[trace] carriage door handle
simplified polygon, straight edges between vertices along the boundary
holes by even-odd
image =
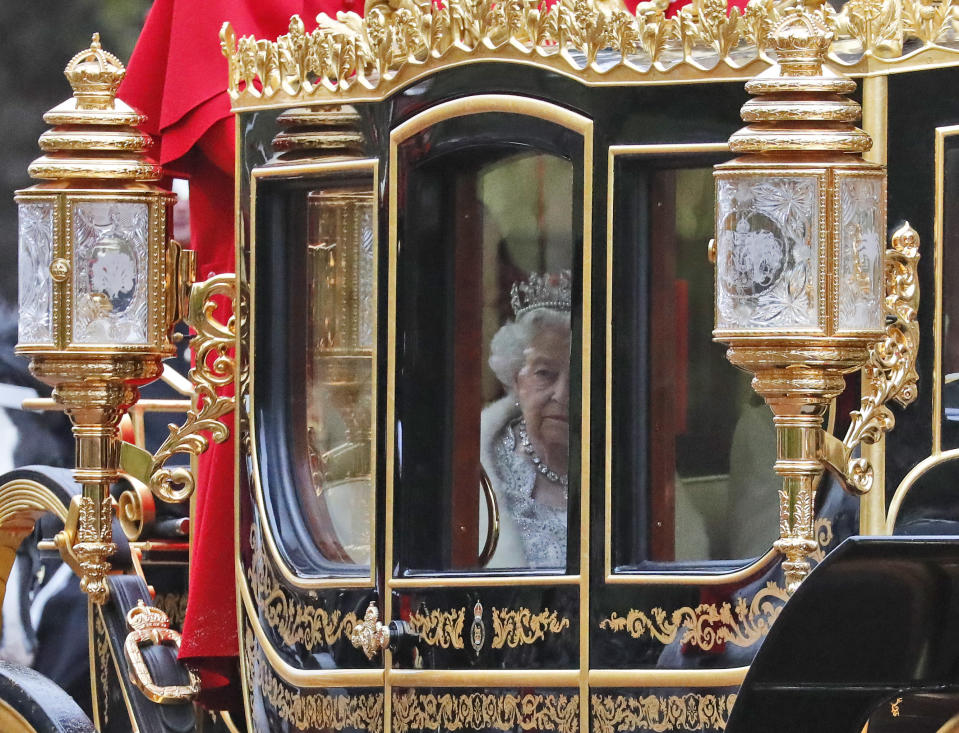
[[[381,624],[379,620],[379,611],[376,605],[375,601],[371,601],[361,622],[357,623],[350,636],[350,640],[354,647],[362,650],[368,659],[372,660],[378,651],[389,648],[391,637],[389,626]]]

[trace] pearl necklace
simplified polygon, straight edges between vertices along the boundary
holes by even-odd
[[[565,495],[568,491],[568,474],[560,475],[548,467],[546,463],[539,457],[528,437],[525,418],[520,420],[517,430],[522,447],[538,472],[551,482],[562,486]]]

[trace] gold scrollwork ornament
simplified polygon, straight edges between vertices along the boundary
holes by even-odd
[[[187,323],[197,332],[191,343],[196,365],[188,374],[195,387],[193,404],[183,425],[169,424],[170,434],[153,457],[149,482],[150,489],[158,498],[170,503],[179,503],[188,500],[195,488],[195,477],[189,468],[170,468],[164,465],[175,454],[200,455],[210,446],[206,432],[216,443],[223,443],[229,436],[229,428],[220,420],[234,409],[235,397],[217,394],[217,390],[232,383],[235,376],[235,361],[231,351],[235,345],[237,324],[235,313],[224,323],[216,318],[217,298],[225,298],[235,304],[237,300],[236,275],[224,274],[194,285],[191,291]]]
[[[533,643],[544,639],[547,632],[559,633],[570,626],[569,618],[559,616],[556,610],[544,609],[535,615],[529,608],[521,608],[517,610],[494,608],[492,612],[493,634],[492,648],[499,649],[505,646],[512,648]]]
[[[728,603],[680,607],[669,613],[658,607],[646,612],[631,608],[624,617],[615,612],[599,622],[599,628],[613,632],[624,632],[637,640],[647,635],[665,645],[675,641],[707,651],[726,643],[741,647],[749,647],[764,639],[789,597],[787,590],[771,581],[749,601],[742,597],[737,600],[735,609]]]
[[[919,235],[907,222],[893,233],[890,246],[885,255],[885,310],[892,323],[887,326],[885,336],[870,349],[869,359],[863,369],[862,399],[860,409],[851,413],[851,423],[840,447],[827,436],[827,461],[845,477],[848,488],[855,493],[864,494],[873,486],[873,468],[865,457],[854,456],[854,452],[864,443],[873,444],[894,427],[895,417],[887,405],[893,399],[904,408],[916,400],[918,375],[916,366],[919,346],[919,326],[917,320],[919,301],[919,283],[917,271],[919,256]]]
[[[750,599],[739,597],[734,608],[729,604],[701,604],[697,607],[683,606],[669,613],[658,607],[645,611],[630,609],[623,617],[615,612],[600,621],[599,628],[613,632],[623,632],[638,640],[647,635],[663,644],[670,644],[679,639],[682,644],[708,651],[720,644],[728,643],[742,647],[752,646],[765,637],[789,596],[787,589],[773,582],[769,582]],[[815,520],[814,533],[819,547],[808,557],[814,562],[820,562],[825,556],[827,547],[833,542],[834,534],[831,519],[823,517]]]
[[[432,646],[437,646],[444,648],[464,649],[463,632],[465,621],[466,608],[459,608],[451,611],[429,610],[424,608],[421,612],[411,614],[408,622],[411,629],[418,634],[420,641]]]

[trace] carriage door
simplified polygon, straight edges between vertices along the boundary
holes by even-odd
[[[386,655],[386,693],[393,731],[534,728],[569,733],[580,728],[585,678],[581,634],[588,546],[582,529],[586,526],[588,363],[591,335],[588,328],[592,129],[590,120],[547,102],[506,95],[484,95],[438,104],[394,127],[390,133],[388,177],[389,225],[385,472],[385,592],[381,615],[393,622],[394,639]]]

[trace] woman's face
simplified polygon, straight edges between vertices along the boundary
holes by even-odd
[[[516,393],[531,441],[555,460],[567,461],[569,428],[568,421],[570,357],[570,330],[559,327],[545,326],[538,331],[525,351],[525,362],[516,377]],[[555,470],[561,470],[566,466],[557,466]]]

